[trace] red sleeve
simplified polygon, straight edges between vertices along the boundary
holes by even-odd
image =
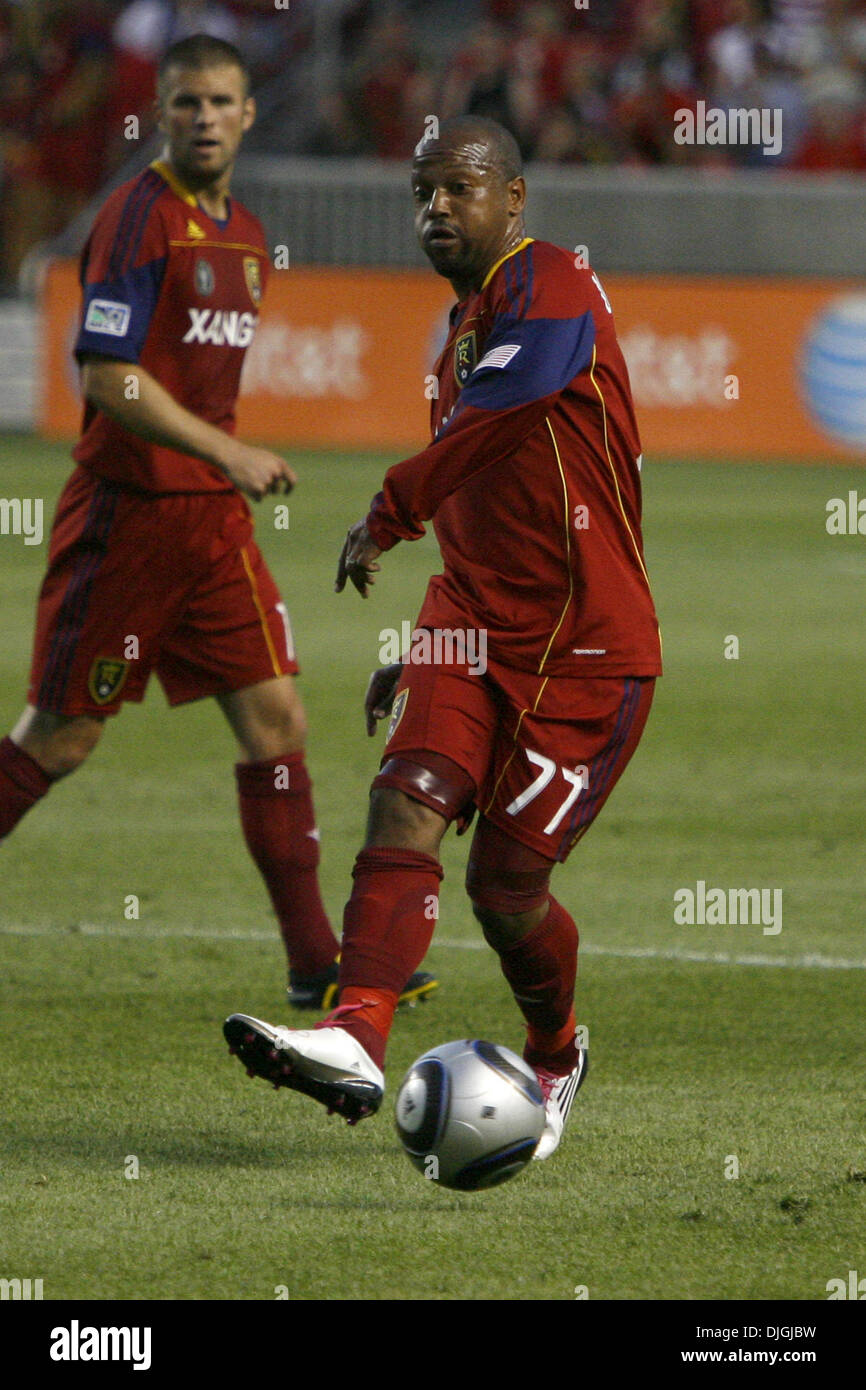
[[[422,522],[431,518],[444,500],[471,476],[512,454],[543,418],[549,401],[545,398],[491,417],[469,409],[464,411],[453,429],[418,454],[390,468],[386,474],[382,491],[374,497],[365,524],[375,544],[383,551],[391,548],[400,539],[416,540],[426,533]]]
[[[130,269],[167,253],[168,242],[162,218],[155,206],[167,188],[164,181],[154,170],[148,170],[133,182],[118,189],[110,196],[97,214],[82,258],[82,268],[87,282],[102,281],[122,275]]]
[[[138,362],[162,285],[168,251],[168,241],[159,209],[154,206],[166,187],[163,180],[151,170],[111,196],[98,215],[82,255],[81,278],[83,301],[81,325],[74,349],[77,357],[91,353]]]
[[[514,275],[509,284],[500,268],[493,323],[485,342],[482,356],[461,393],[455,410],[430,447],[387,470],[382,491],[374,498],[365,524],[376,546],[386,551],[400,539],[416,539],[425,533],[422,522],[433,517],[444,500],[470,478],[515,453],[528,435],[542,422],[552,402],[591,362],[595,331],[592,308],[594,289],[587,271],[575,271],[569,258],[558,252],[555,260],[535,253],[531,245],[522,277]]]

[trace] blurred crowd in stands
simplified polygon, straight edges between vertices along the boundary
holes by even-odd
[[[272,111],[291,101],[292,113],[262,124],[268,150],[303,155],[405,159],[424,130],[426,116],[469,112],[492,116],[513,130],[527,158],[565,165],[690,166],[717,170],[776,166],[795,171],[866,172],[866,0],[582,0],[441,0],[54,0],[0,0],[0,281],[11,284],[26,248],[61,229],[135,149],[129,138],[129,115],[138,117],[141,139],[151,132],[156,63],[169,42],[202,29],[236,43],[250,60],[257,92]],[[758,146],[677,144],[675,112],[707,107],[781,110],[783,137],[778,155],[768,155]]]
[[[866,3],[862,0],[587,0],[583,9],[565,0],[487,0],[478,21],[437,65],[418,60],[410,18],[398,11],[377,19],[374,0],[354,7],[369,20],[346,46],[343,82],[323,102],[321,127],[309,148],[318,153],[372,153],[386,158],[407,156],[426,111],[445,116],[468,112],[490,115],[514,130],[526,158],[565,164],[663,164],[764,165],[767,157],[752,148],[690,148],[674,142],[674,112],[704,101],[708,107],[782,109],[784,141],[775,163],[799,170],[866,170]]]
[[[0,0],[0,288],[13,285],[25,251],[33,244],[53,237],[90,201],[110,175],[132,157],[152,132],[156,69],[161,54],[175,40],[203,30],[239,45],[251,64],[256,83],[271,81],[283,63],[290,62],[299,27],[271,0]]]

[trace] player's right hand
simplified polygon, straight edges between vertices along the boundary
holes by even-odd
[[[402,662],[388,665],[373,672],[368,683],[364,704],[368,736],[374,736],[377,722],[387,717],[391,711],[398,683],[403,669]]]
[[[341,551],[334,588],[338,594],[344,590],[347,577],[365,600],[368,595],[368,587],[375,583],[374,575],[380,571],[381,567],[375,560],[382,553],[369,534],[364,521],[358,521],[349,530]]]
[[[242,444],[232,439],[232,448],[222,462],[223,469],[231,480],[240,491],[255,500],[260,500],[269,493],[289,493],[298,481],[294,471],[282,457],[262,448]]]

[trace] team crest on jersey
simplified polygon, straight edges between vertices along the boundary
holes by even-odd
[[[472,329],[458,337],[455,344],[454,353],[454,372],[456,381],[460,387],[464,386],[475,367],[477,360],[477,346],[475,329]]]
[[[206,238],[206,232],[190,217],[187,222],[187,237],[193,240],[202,240]]]
[[[97,704],[102,705],[110,703],[119,693],[125,683],[129,670],[130,663],[124,660],[97,658],[91,668],[88,684],[90,695]]]
[[[215,280],[213,268],[207,260],[200,258],[196,261],[195,270],[195,284],[198,295],[209,296],[214,292]]]
[[[262,297],[262,288],[261,271],[258,258],[246,255],[243,259],[243,267],[247,289],[254,304],[258,305]]]
[[[386,742],[390,741],[397,729],[404,714],[409,694],[409,688],[402,691],[397,697],[394,703],[386,737]]]

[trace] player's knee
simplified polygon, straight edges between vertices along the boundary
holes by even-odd
[[[370,808],[365,847],[407,848],[435,856],[448,823],[444,816],[398,789],[391,787],[377,787],[374,782],[370,798]]]
[[[65,719],[59,716],[47,715],[37,712],[28,722],[20,737],[13,736],[20,747],[32,757],[50,777],[57,779],[67,776],[82,765],[99,742],[103,729],[103,722],[89,717]]]
[[[532,931],[543,921],[548,911],[547,899],[530,910],[510,914],[494,911],[476,902],[472,903],[473,912],[482,927],[485,939],[494,950],[500,952],[515,944]]]
[[[296,702],[281,711],[272,724],[265,729],[265,736],[273,739],[280,747],[276,747],[265,756],[279,756],[279,752],[290,752],[299,750],[306,742],[308,725],[304,709],[300,702]]]
[[[492,862],[473,853],[468,862],[466,876],[466,889],[479,920],[483,920],[482,913],[492,918],[521,916],[547,907],[552,865],[541,863],[531,868],[513,868],[505,864]]]
[[[509,832],[482,815],[475,833],[466,871],[466,887],[476,918],[481,924],[488,943],[500,952],[536,928],[548,913],[549,887],[553,861],[513,837]]]
[[[250,761],[263,761],[298,751],[305,745],[308,727],[305,713],[300,701],[276,702],[257,711],[238,731],[238,737],[244,752]]]
[[[475,783],[460,766],[442,755],[423,752],[407,756],[397,755],[388,759],[373,782],[366,846],[413,848],[434,855],[450,822],[465,812],[475,792]]]
[[[541,860],[541,856],[532,856],[537,862],[531,866],[521,863],[520,867],[512,867],[486,853],[484,835],[478,834],[467,866],[466,887],[475,916],[482,926],[486,940],[495,950],[501,950],[521,939],[544,919],[548,910],[550,877],[552,865]],[[515,844],[513,853],[526,860],[530,853]]]

